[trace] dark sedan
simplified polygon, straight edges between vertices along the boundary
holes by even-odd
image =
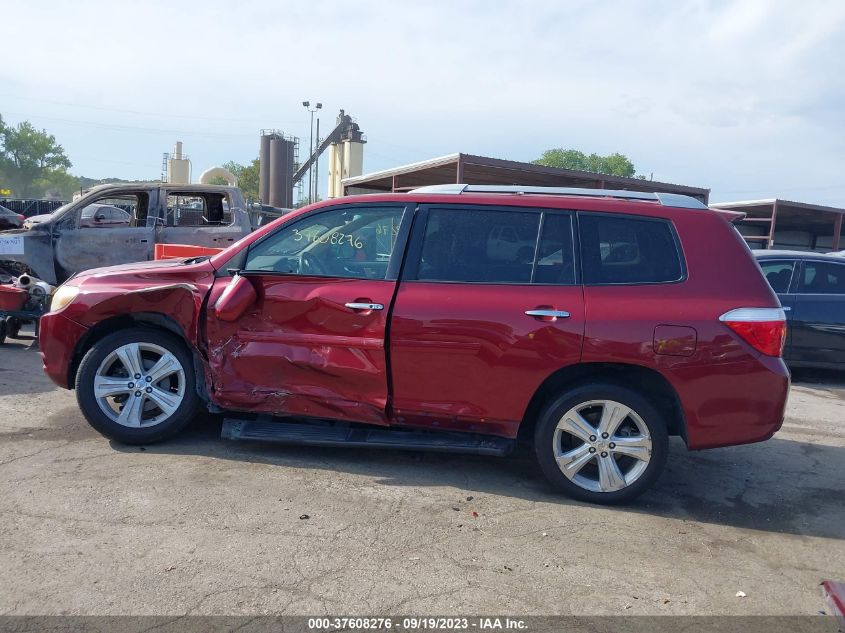
[[[787,315],[788,331],[784,359],[791,366],[845,369],[845,258],[833,255],[809,252],[762,250],[755,253],[766,279],[778,295]]]
[[[17,213],[5,207],[0,206],[0,230],[14,229],[22,226],[25,219],[24,216]]]

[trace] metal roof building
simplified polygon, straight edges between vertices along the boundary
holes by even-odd
[[[745,218],[735,223],[752,249],[777,249],[829,252],[845,248],[845,235],[843,235],[843,217],[845,209],[773,198],[761,200],[740,201],[711,204],[710,207],[742,212],[746,214]]]
[[[373,173],[342,179],[342,185],[344,196],[358,193],[401,192],[428,185],[458,183],[488,185],[518,185],[572,187],[671,193],[692,196],[707,204],[710,189],[668,183],[537,165],[531,163],[512,161],[461,153],[457,153]]]

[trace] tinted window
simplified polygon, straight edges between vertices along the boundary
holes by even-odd
[[[782,294],[788,292],[794,268],[794,262],[782,261],[761,261],[760,265],[766,279],[774,291]]]
[[[680,280],[684,274],[672,227],[668,221],[643,219],[597,214],[580,214],[579,219],[584,283],[590,284],[629,284],[671,282]]]
[[[845,265],[822,262],[810,261],[805,261],[801,288],[800,292],[811,294],[845,294]]]
[[[540,221],[540,213],[488,210],[473,210],[465,209],[431,209],[428,215],[417,278],[421,280],[496,283],[530,283]]]
[[[401,220],[403,207],[375,207],[371,208],[343,208],[310,215],[282,228],[250,249],[245,264],[245,270],[362,279],[384,279]]]
[[[534,275],[534,283],[573,285],[575,281],[575,274],[572,227],[572,216],[568,214],[552,213],[545,213]]]

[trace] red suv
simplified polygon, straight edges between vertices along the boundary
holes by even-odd
[[[41,324],[40,341],[46,372],[60,387],[76,388],[79,405],[94,429],[123,443],[149,443],[182,431],[201,406],[224,414],[223,437],[305,444],[370,446],[507,455],[519,435],[530,434],[541,469],[555,486],[576,498],[605,503],[621,502],[640,494],[654,482],[665,464],[669,435],[680,435],[691,450],[769,439],[781,426],[790,378],[781,356],[785,330],[784,311],[727,215],[684,196],[618,191],[446,185],[397,194],[348,197],[309,206],[266,226],[213,257],[126,265],[83,272],[59,287]]]

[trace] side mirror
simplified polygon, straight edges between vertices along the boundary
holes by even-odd
[[[216,317],[223,321],[230,322],[236,321],[257,301],[257,293],[252,283],[247,277],[236,274],[232,278],[215,303],[214,310]]]
[[[102,222],[106,220],[106,218],[105,214],[97,214],[96,216],[95,214],[94,220],[97,222]]]

